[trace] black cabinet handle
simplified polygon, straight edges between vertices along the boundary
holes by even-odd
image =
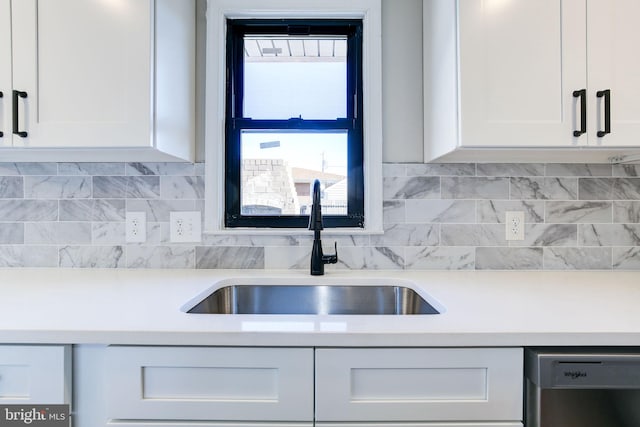
[[[28,137],[28,133],[25,131],[19,131],[19,113],[18,102],[19,102],[18,98],[27,98],[27,92],[21,91],[13,90],[13,133],[23,138]]]
[[[0,92],[0,98],[3,98],[4,96],[3,92],[1,90]],[[4,135],[3,131],[0,131],[0,138],[4,136]]]
[[[577,90],[573,92],[573,98],[580,98],[580,110],[581,108],[580,117],[580,129],[573,132],[573,137],[578,137],[585,133],[586,133],[586,124],[587,118],[586,113],[586,89],[580,89],[582,90]]]
[[[601,91],[597,91],[596,96],[600,98],[604,97],[604,121],[605,131],[598,130],[597,134],[598,137],[603,137],[611,132],[611,100],[610,89]]]

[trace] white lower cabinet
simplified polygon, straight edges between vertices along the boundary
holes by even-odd
[[[74,354],[74,366],[77,416],[73,426],[166,427],[361,427],[522,427],[523,357],[521,348],[482,349],[474,348],[447,349],[335,348],[274,348],[78,346]]]
[[[41,404],[71,404],[71,346],[17,345],[0,345],[0,405]]]
[[[306,348],[254,348],[108,347],[107,352],[107,370],[109,374],[106,380],[107,417],[111,419],[211,420],[260,421],[313,421],[313,350]]]
[[[316,354],[316,420],[320,422],[369,421],[402,421],[406,422],[445,421],[518,421],[522,419],[523,361],[522,349],[478,349],[474,348],[448,349],[406,349],[317,349]]]

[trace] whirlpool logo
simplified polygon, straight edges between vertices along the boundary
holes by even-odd
[[[587,372],[583,371],[576,370],[572,371],[564,371],[564,376],[573,379],[573,380],[581,378],[586,378],[587,376]]]
[[[6,405],[0,407],[0,427],[32,426],[43,427],[70,427],[69,414],[69,405]]]

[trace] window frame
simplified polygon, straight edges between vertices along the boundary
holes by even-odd
[[[205,207],[204,232],[210,234],[266,234],[285,235],[308,234],[306,228],[280,228],[226,227],[224,222],[225,190],[225,178],[224,174],[225,152],[226,55],[214,52],[226,52],[226,19],[360,19],[363,23],[362,53],[363,57],[363,105],[362,109],[364,145],[363,154],[364,206],[365,219],[364,228],[352,227],[331,228],[324,231],[328,234],[369,234],[382,232],[382,121],[381,22],[381,0],[352,0],[348,2],[341,0],[282,0],[266,2],[262,0],[209,0],[207,7],[206,65],[205,70],[206,90],[204,99],[206,115],[204,119],[205,129]]]
[[[225,158],[225,227],[290,228],[304,228],[308,226],[308,215],[242,215],[241,136],[244,131],[257,130],[309,133],[320,132],[345,131],[347,135],[347,187],[347,213],[343,215],[324,215],[324,227],[364,227],[364,197],[363,152],[364,144],[362,128],[363,124],[361,111],[363,107],[362,88],[362,19],[227,19],[226,71]],[[253,119],[244,115],[244,37],[248,35],[285,36],[298,34],[290,30],[291,27],[309,29],[308,34],[317,35],[345,36],[347,41],[347,82],[345,95],[346,116],[332,120],[321,120],[300,118],[278,119]]]

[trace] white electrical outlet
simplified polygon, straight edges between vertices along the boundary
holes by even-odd
[[[126,242],[133,243],[141,243],[146,241],[146,212],[126,212]]]
[[[524,240],[525,236],[524,229],[525,224],[524,221],[524,211],[507,211],[505,217],[505,226],[506,240]]]
[[[187,242],[201,242],[201,214],[198,210],[192,212],[170,212],[170,241],[178,243]]]

